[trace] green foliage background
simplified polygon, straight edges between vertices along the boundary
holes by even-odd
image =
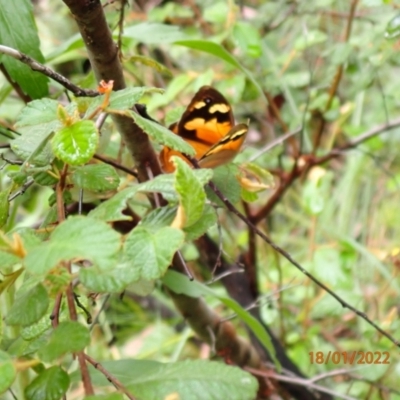
[[[194,171],[178,160],[176,173],[138,184],[129,174],[93,159],[95,153],[117,160],[127,168],[135,168],[112,123],[108,119],[99,134],[93,114],[106,98],[67,97],[59,85],[3,54],[0,59],[11,78],[0,77],[0,151],[3,157],[0,173],[0,270],[1,274],[0,391],[6,399],[38,399],[81,398],[79,367],[71,355],[84,349],[120,380],[138,399],[160,399],[176,391],[185,399],[254,399],[258,383],[250,374],[238,368],[201,360],[204,348],[195,339],[194,332],[185,326],[161,284],[161,279],[170,289],[180,283],[183,291],[203,298],[222,316],[240,315],[233,322],[244,337],[246,324],[270,346],[268,337],[217,283],[187,288],[168,269],[175,252],[179,249],[200,282],[209,279],[193,241],[206,232],[221,246],[225,257],[233,263],[249,246],[249,233],[246,226],[221,207],[217,213],[206,198],[219,202],[203,188],[210,179],[223,186],[224,194],[239,208],[256,216],[279,188],[279,178],[290,173],[294,161],[292,144],[281,144],[255,158],[253,163],[273,174],[276,185],[256,195],[241,194],[250,203],[244,208],[233,167]],[[301,132],[293,136],[305,155],[301,162],[324,156],[377,127],[377,133],[325,163],[312,164],[259,221],[259,227],[318,279],[394,337],[398,338],[400,189],[399,128],[399,43],[397,37],[398,3],[384,0],[252,1],[238,5],[229,0],[195,2],[164,2],[156,7],[136,5],[125,9],[123,34],[118,34],[119,2],[103,6],[115,40],[120,40],[124,72],[129,88],[112,94],[105,111],[112,114],[125,113],[147,132],[157,150],[164,144],[189,154],[192,149],[166,129],[130,111],[135,102],[146,103],[149,115],[167,126],[176,119],[199,87],[211,84],[230,99],[238,122],[251,121],[246,147],[235,160],[240,164],[251,159],[268,143],[301,127]],[[256,256],[260,294],[259,306],[264,320],[277,333],[291,358],[310,377],[345,368],[317,383],[349,398],[399,398],[399,352],[395,345],[313,283],[257,237]],[[51,0],[32,5],[26,0],[11,2],[0,0],[0,44],[16,48],[53,68],[81,87],[96,89],[94,74],[83,67],[87,54],[73,19],[62,1]],[[79,322],[70,320],[66,304],[61,305],[60,324],[53,330],[49,316],[59,293],[79,281],[75,290],[97,324],[88,326],[85,313],[78,307]],[[388,352],[390,364],[353,365],[343,362],[316,363],[316,352]],[[70,175],[62,198],[73,215],[82,188],[84,201],[92,208],[57,225],[57,198],[54,187],[67,163]],[[108,394],[112,387],[97,370],[90,370],[98,399],[121,399],[121,393]],[[125,236],[111,228],[111,222],[132,220],[122,212],[128,203],[141,223]],[[152,211],[148,193],[161,193],[169,206]],[[171,226],[179,205],[188,215],[184,226]],[[285,98],[277,116],[268,108],[269,98]],[[25,104],[9,82],[15,81],[32,102]],[[323,137],[316,149],[313,145],[320,120],[324,121]],[[73,260],[72,274],[65,269],[66,260]],[[88,296],[91,292],[101,293],[94,303]],[[356,4],[354,16],[350,19],[350,4]],[[339,85],[332,95],[335,79]],[[392,123],[390,131],[381,126]]]

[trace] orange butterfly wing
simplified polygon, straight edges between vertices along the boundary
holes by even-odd
[[[209,86],[203,86],[196,94],[182,116],[181,120],[176,124],[172,125],[170,129],[181,137],[195,149],[196,153],[195,158],[200,161],[200,165],[204,167],[215,167],[231,160],[239,150],[245,138],[245,134],[241,128],[242,136],[241,140],[228,140],[231,135],[232,128],[235,130],[233,114],[230,105],[223,95],[216,90]],[[160,154],[160,159],[164,172],[170,172],[174,171],[174,166],[170,160],[171,156],[175,155],[180,157],[189,162],[185,156],[178,152],[167,147],[164,147]],[[207,158],[210,156],[212,151],[212,162],[207,162]],[[227,157],[222,157],[224,152]],[[242,128],[246,124],[240,124]]]

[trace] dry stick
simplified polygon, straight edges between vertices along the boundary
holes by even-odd
[[[88,89],[83,89],[74,84],[62,75],[43,65],[38,62],[29,56],[14,49],[4,45],[0,45],[0,53],[2,53],[12,57],[22,62],[30,67],[33,71],[37,71],[49,77],[55,81],[59,83],[64,87],[73,93],[77,96],[97,97],[100,94],[96,91]]]
[[[126,395],[130,400],[135,400],[135,398],[125,387],[121,382],[107,371],[102,365],[86,354],[84,354],[84,359],[92,365],[104,375],[108,380],[111,383],[120,391]]]
[[[65,188],[68,169],[68,164],[65,164],[60,175],[60,179],[56,187],[57,214],[59,224],[65,220],[65,208],[63,198],[63,192]],[[76,352],[81,373],[81,376],[86,396],[93,395],[94,391],[89,372],[87,364],[86,364],[83,351]],[[77,321],[77,315],[72,284],[72,282],[70,282],[66,290],[66,297],[71,321]],[[58,321],[59,315],[59,307],[54,306],[54,310],[57,314],[52,314],[54,318]],[[66,267],[69,273],[71,273],[71,267],[70,263],[66,263]]]
[[[293,265],[311,280],[323,289],[338,301],[344,308],[348,308],[363,319],[372,326],[384,336],[397,346],[400,347],[400,343],[392,336],[368,318],[366,314],[360,311],[345,301],[333,291],[306,270],[287,252],[276,244],[266,235],[262,232],[242,214],[238,211],[235,207],[221,192],[212,181],[207,184],[223,202],[229,211],[233,213],[238,217],[250,228],[276,251],[289,261]]]

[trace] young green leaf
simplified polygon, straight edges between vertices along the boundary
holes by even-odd
[[[28,400],[58,400],[64,396],[67,391],[70,384],[70,380],[68,375],[60,366],[53,366],[40,373],[25,389],[25,394]]]
[[[89,161],[94,155],[99,142],[99,137],[98,130],[94,122],[89,120],[81,120],[63,128],[57,132],[55,134],[52,140],[52,147],[54,152],[57,157],[66,163],[73,165],[82,165]]]

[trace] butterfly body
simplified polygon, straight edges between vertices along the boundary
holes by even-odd
[[[188,143],[195,149],[196,153],[195,157],[198,161],[200,166],[204,168],[213,168],[231,161],[239,151],[245,139],[248,129],[246,124],[234,125],[234,120],[231,107],[225,97],[215,89],[209,86],[203,86],[196,94],[183,114],[180,121],[169,128]],[[176,155],[187,160],[182,154],[165,146],[160,154],[160,161],[165,172],[172,172],[174,167],[170,159],[172,155]]]

